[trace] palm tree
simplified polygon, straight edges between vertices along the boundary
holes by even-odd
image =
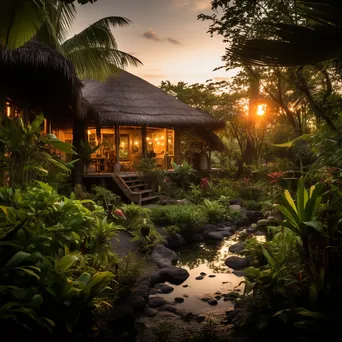
[[[112,27],[121,26],[127,26],[130,22],[128,19],[114,16],[104,18],[96,22],[78,34],[69,39],[65,39],[71,30],[72,24],[76,15],[76,9],[74,5],[58,0],[0,0],[0,48],[16,48],[33,39],[46,44],[54,48],[66,56],[73,64],[79,77],[81,78],[94,78],[100,80],[104,79],[111,75],[120,68],[124,68],[128,65],[132,65],[136,66],[142,63],[138,59],[126,53],[119,50],[114,36],[111,30]]]
[[[278,23],[270,24],[270,28],[274,35],[275,39],[261,39],[247,40],[240,46],[232,48],[228,51],[232,56],[245,63],[260,65],[293,66],[313,64],[324,61],[342,57],[342,5],[340,0],[311,0],[311,2],[301,2],[298,6],[298,13],[304,18],[309,25],[305,26],[299,25]]]

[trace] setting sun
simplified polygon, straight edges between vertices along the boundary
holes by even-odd
[[[258,105],[257,109],[257,113],[255,113],[259,116],[263,116],[265,114],[266,110],[266,105],[264,104],[260,104],[262,105]]]

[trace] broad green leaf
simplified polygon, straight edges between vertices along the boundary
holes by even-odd
[[[1,273],[3,274],[5,273],[12,268],[13,268],[19,265],[26,260],[31,256],[31,254],[21,251],[19,251],[9,260],[3,268]]]
[[[51,134],[48,134],[46,138],[44,139],[45,143],[53,147],[62,152],[69,154],[77,154],[74,150],[74,149],[73,145],[70,144],[62,141],[58,139],[55,135]]]
[[[38,275],[33,271],[30,269],[26,267],[22,266],[23,267],[16,267],[13,269],[21,271],[27,274],[28,275],[29,275],[36,278],[37,280],[41,280],[40,279],[39,275]]]
[[[42,128],[41,127],[44,121],[44,116],[41,114],[37,116],[36,117],[31,123],[30,126],[30,133],[36,133],[40,132]]]
[[[31,302],[31,306],[34,308],[38,308],[42,305],[43,301],[43,297],[39,294],[37,294],[33,296]]]
[[[322,231],[323,233],[323,225],[318,221],[307,221],[309,222],[304,222],[304,224],[315,229],[316,231],[321,233]]]
[[[263,254],[267,260],[269,264],[273,267],[275,267],[276,263],[276,262],[273,258],[263,246],[262,249]]]
[[[79,259],[77,256],[73,255],[64,255],[58,263],[58,268],[60,272],[67,272]]]
[[[284,143],[278,144],[271,144],[274,146],[282,148],[290,148],[297,142],[303,140],[308,140],[310,139],[312,135],[307,134],[303,134],[303,135],[292,140]]]
[[[287,190],[285,190],[284,195],[285,198],[287,203],[288,203],[298,216],[298,212],[296,206],[292,197],[289,191]]]
[[[7,216],[8,216],[8,207],[4,206],[0,206],[0,211],[1,209],[3,213]]]

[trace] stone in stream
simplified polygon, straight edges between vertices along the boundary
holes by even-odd
[[[165,299],[161,297],[150,297],[148,303],[150,307],[155,308],[159,307],[167,303]]]
[[[211,224],[207,224],[203,226],[201,230],[202,230],[203,233],[207,233],[216,231],[218,229],[216,225]]]
[[[126,304],[132,307],[134,311],[141,311],[145,308],[146,304],[146,301],[144,297],[135,295],[133,296],[128,296],[130,297],[126,298],[125,303]]]
[[[250,266],[250,258],[247,257],[243,258],[235,256],[230,256],[232,257],[228,257],[225,261],[225,264],[229,267],[237,270],[246,268]]]
[[[172,249],[180,247],[180,246],[185,244],[185,242],[184,237],[177,233],[175,234],[169,235],[167,238],[167,247]]]
[[[158,311],[152,308],[145,308],[143,314],[148,317],[153,317],[157,315]]]
[[[170,286],[166,285],[164,285],[160,287],[160,291],[165,294],[166,294],[170,293],[174,291],[174,288]]]
[[[149,292],[152,296],[154,294],[158,294],[162,293],[159,289],[151,288]]]
[[[218,291],[214,293],[217,295],[221,295],[223,293],[219,291]]]
[[[146,300],[148,299],[149,293],[149,292],[138,288],[138,289],[133,290],[131,294],[133,295],[131,296],[138,296],[142,297]]]
[[[208,301],[208,304],[214,306],[218,304],[218,301],[214,299],[212,299]]]
[[[176,303],[183,303],[184,302],[184,298],[179,297],[175,297],[174,300]]]
[[[238,277],[244,277],[244,271],[240,270],[234,270],[232,273],[236,275]]]
[[[202,280],[205,278],[203,276],[199,276],[194,279],[198,280]]]
[[[184,294],[183,297],[185,298],[189,298],[189,295],[188,294]]]
[[[158,313],[158,317],[169,318],[176,318],[177,316],[177,315],[171,312],[166,311],[162,311]]]
[[[201,272],[200,274],[201,276],[205,276],[208,275],[204,272]]]
[[[245,248],[245,244],[243,242],[239,242],[230,246],[229,247],[229,252],[237,254],[240,254]]]
[[[190,286],[187,284],[182,285],[183,288],[186,288]]]
[[[205,295],[201,298],[202,301],[207,302],[208,302],[213,299],[211,296]]]
[[[187,270],[177,267],[165,267],[167,268],[163,268],[158,271],[153,273],[150,277],[150,281],[151,285],[152,285],[159,282],[168,282],[175,285],[179,285],[183,283],[189,276],[190,275]]]
[[[256,236],[265,236],[265,233],[260,231],[257,231],[253,234]]]
[[[225,237],[229,237],[233,235],[234,234],[230,231],[220,231],[221,234]]]
[[[218,295],[214,297],[216,300],[220,300],[222,298],[220,297],[222,296]]]
[[[160,268],[163,268],[172,266],[176,264],[178,260],[178,257],[176,253],[172,250],[167,248],[160,244],[157,244],[152,252],[151,257],[152,261],[156,263]]]
[[[158,308],[159,311],[166,311],[174,313],[176,313],[178,310],[176,306],[170,304],[166,304]]]
[[[209,278],[213,278],[217,276],[215,275],[209,275]]]
[[[251,234],[255,233],[256,229],[256,228],[251,226],[251,227],[246,228],[246,232],[250,234]]]

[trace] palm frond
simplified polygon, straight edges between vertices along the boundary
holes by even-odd
[[[342,8],[333,6],[329,3],[308,2],[302,2],[299,8],[301,15],[311,20],[311,27],[306,27],[298,25],[284,24],[281,23],[269,24],[269,29],[277,39],[263,39],[247,40],[239,46],[234,46],[228,49],[228,54],[244,63],[259,65],[288,66],[293,66],[313,64],[342,56]]]
[[[129,65],[137,66],[137,65],[141,64],[140,60],[130,55],[115,49],[109,49],[98,47],[94,47],[90,48],[83,48],[75,49],[65,55],[73,64],[80,79],[88,78],[103,81],[110,76],[114,74],[122,68],[124,68]]]
[[[65,51],[69,51],[78,46],[87,47],[102,46],[108,48],[112,48],[117,49],[117,44],[115,38],[111,30],[112,27],[118,26],[122,27],[127,25],[131,22],[127,19],[122,17],[109,17],[103,18],[96,22],[91,25],[82,31],[66,41],[62,45]]]

